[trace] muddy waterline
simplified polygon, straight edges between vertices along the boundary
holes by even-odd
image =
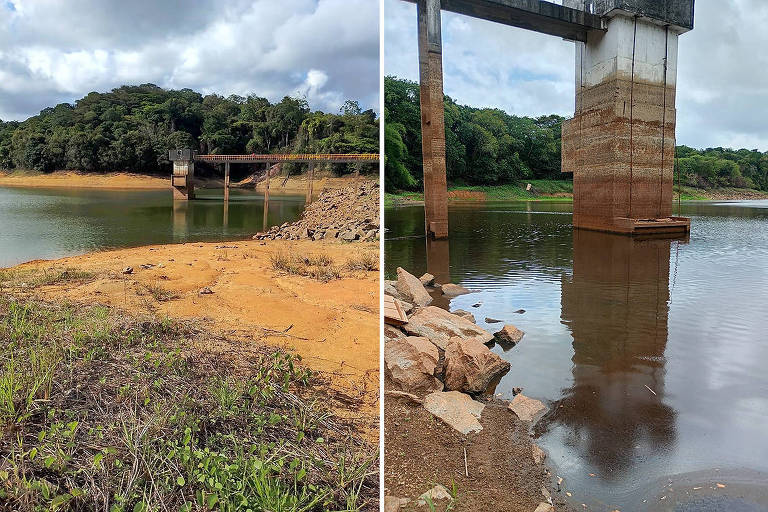
[[[51,259],[99,250],[176,242],[230,240],[249,237],[264,228],[264,200],[262,194],[250,191],[232,190],[228,206],[223,203],[223,190],[197,190],[198,200],[187,202],[174,202],[170,190],[126,190],[14,188],[0,188],[0,268],[35,259]],[[277,225],[295,220],[301,215],[305,201],[305,195],[285,195],[271,194],[266,226]]]
[[[451,205],[450,211],[451,241],[427,245],[423,236],[423,207],[386,209],[385,271],[390,279],[399,265],[417,274],[427,271],[476,291],[440,305],[471,311],[481,326],[493,332],[503,324],[485,323],[485,317],[501,319],[527,332],[519,346],[492,348],[513,366],[495,390],[510,399],[513,387],[523,387],[525,394],[547,402],[551,410],[536,429],[539,444],[549,453],[549,464],[562,479],[574,507],[596,510],[711,510],[765,510],[768,500],[768,256],[768,201],[683,204],[683,214],[692,217],[692,232],[688,240],[645,240],[571,229],[571,203],[499,203]]]

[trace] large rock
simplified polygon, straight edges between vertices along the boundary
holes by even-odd
[[[500,343],[505,343],[513,345],[517,344],[523,337],[525,333],[517,328],[513,325],[507,324],[499,331],[494,334]]]
[[[384,287],[384,294],[387,295],[391,296],[395,298],[399,298],[401,296],[395,287],[395,286],[387,282],[385,282]]]
[[[398,278],[395,287],[400,296],[399,298],[419,306],[427,306],[432,302],[432,298],[426,290],[420,280],[400,267],[398,267],[397,272]]]
[[[385,343],[384,354],[386,375],[390,378],[396,388],[404,391],[426,393],[443,390],[443,384],[434,375],[439,359],[438,349],[427,338],[413,337],[408,337],[403,339],[396,339]]]
[[[521,420],[528,422],[535,422],[545,412],[547,408],[541,401],[527,397],[522,394],[517,394],[508,406]]]
[[[445,352],[445,389],[461,391],[466,393],[477,394],[486,391],[491,382],[506,374],[510,369],[511,365],[489,349],[486,345],[476,339],[463,340],[459,338],[451,338]]]
[[[385,324],[384,329],[384,335],[385,341],[391,341],[397,339],[403,339],[407,337],[407,335],[397,328],[391,325]]]
[[[443,284],[441,288],[442,294],[449,298],[452,298],[461,295],[465,294],[470,293],[470,290],[460,285],[449,283],[447,284]]]
[[[435,276],[431,274],[427,273],[425,273],[419,278],[421,283],[425,286],[433,286],[435,282]]]
[[[473,314],[465,310],[461,309],[457,309],[452,312],[452,314],[459,316],[473,323],[477,323]]]
[[[450,338],[455,337],[463,339],[476,339],[485,344],[493,339],[493,335],[466,319],[448,312],[438,307],[430,306],[421,309],[415,313],[403,327],[406,332],[412,335],[427,337],[440,348],[445,349]]]
[[[428,395],[424,399],[424,404],[425,409],[435,416],[439,418],[454,429],[465,435],[471,432],[477,432],[483,429],[479,421],[479,419],[484,408],[483,404],[472,399],[469,395],[456,391],[448,392],[435,392]]]

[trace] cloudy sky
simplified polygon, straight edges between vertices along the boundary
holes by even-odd
[[[248,95],[254,93],[274,101],[288,95],[306,97],[313,109],[337,112],[344,99],[357,99],[364,108],[379,108],[379,9],[377,0],[196,0],[192,1],[120,0],[0,0],[0,120],[24,119],[46,107],[76,100],[91,91],[106,91],[123,84],[153,83],[168,88],[190,88],[205,93]]]
[[[768,3],[764,0],[698,0],[695,5],[695,30],[680,37],[677,97],[677,143],[701,148],[718,146],[768,150],[768,41]],[[553,37],[444,12],[442,21],[445,92],[462,104],[497,107],[518,115],[538,115],[554,113],[572,117],[574,105],[574,45]],[[418,80],[415,5],[400,0],[385,0],[385,74]]]

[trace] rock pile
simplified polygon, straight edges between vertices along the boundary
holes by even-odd
[[[290,240],[309,239],[313,240],[328,239],[335,239],[347,241],[372,241],[378,239],[380,226],[379,213],[379,185],[371,181],[366,181],[358,184],[339,189],[324,191],[316,201],[307,206],[300,220],[290,224],[286,223],[280,226],[274,226],[269,231],[254,235],[252,239],[285,239]]]
[[[484,394],[510,370],[510,363],[491,351],[488,345],[498,341],[512,346],[521,340],[524,332],[511,325],[506,325],[494,335],[477,325],[472,314],[461,310],[452,313],[429,304],[433,301],[427,290],[443,289],[443,294],[451,297],[470,291],[458,285],[434,283],[434,277],[426,273],[421,279],[398,267],[396,281],[385,282],[385,292],[404,305],[403,310],[409,312],[408,322],[398,327],[387,325],[385,329],[385,371],[389,384],[394,390],[422,396],[428,394],[424,401],[424,405],[440,403],[441,414],[435,414],[461,432],[467,433],[466,414],[452,408],[465,409],[479,403],[474,398]],[[528,422],[539,415],[541,402],[518,395],[510,409]],[[479,423],[471,422],[470,431],[480,430]],[[462,417],[463,421],[453,421]]]

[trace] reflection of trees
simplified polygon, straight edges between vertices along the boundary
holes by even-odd
[[[668,320],[670,240],[640,240],[623,236],[575,230],[573,244],[573,277],[562,282],[562,322],[570,329],[573,339],[573,385],[555,405],[552,413],[538,428],[558,425],[567,427],[567,441],[595,466],[601,468],[605,478],[616,477],[637,460],[669,446],[675,439],[675,411],[664,404],[665,351],[668,332]]]
[[[450,267],[453,275],[481,274],[499,276],[509,273],[511,268],[528,270],[533,268],[542,273],[558,276],[571,266],[570,249],[571,219],[570,215],[542,215],[535,213],[520,213],[527,211],[568,212],[572,206],[568,203],[525,203],[497,205],[489,203],[476,207],[461,205],[451,205],[449,212],[450,242]],[[394,278],[396,266],[402,266],[411,272],[419,275],[426,271],[426,250],[424,240],[424,228],[423,207],[404,207],[400,208],[388,208],[385,212],[385,222],[388,230],[385,245],[386,262],[385,271],[388,278]]]

